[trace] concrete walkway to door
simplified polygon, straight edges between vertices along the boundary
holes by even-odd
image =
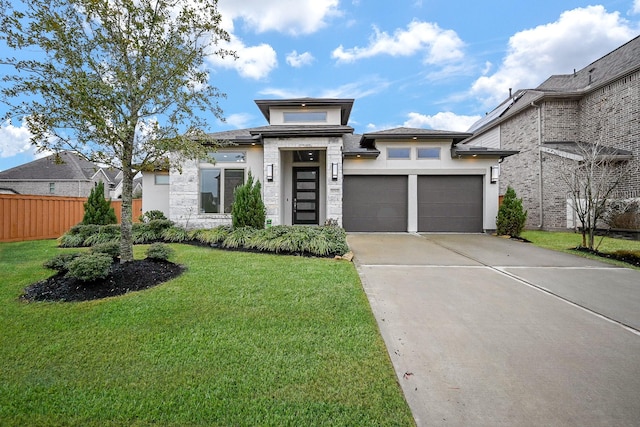
[[[349,234],[348,238],[365,289],[405,395],[418,425],[487,426],[638,426],[640,420],[640,271],[616,267],[570,255],[544,250],[525,243],[484,235]]]

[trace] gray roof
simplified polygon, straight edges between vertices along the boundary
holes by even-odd
[[[570,74],[551,76],[535,89],[529,89],[519,90],[493,110],[470,127],[469,132],[480,134],[490,129],[505,119],[525,109],[530,108],[532,103],[547,97],[551,98],[555,97],[580,99],[584,95],[616,80],[627,74],[637,71],[640,67],[640,35],[580,70]]]
[[[101,168],[76,154],[68,151],[63,151],[58,154],[54,154],[7,170],[0,173],[0,180],[70,180],[89,181]]]
[[[634,154],[630,151],[607,146],[600,146],[598,147],[594,144],[586,142],[566,142],[543,142],[543,148],[547,148],[546,152],[553,151],[562,152],[568,154],[582,157],[586,153],[595,151],[598,157],[602,157],[617,160],[631,160]]]
[[[391,129],[376,132],[366,133],[362,136],[361,145],[367,147],[374,147],[376,139],[395,139],[402,140],[411,139],[422,140],[447,139],[452,139],[455,145],[459,142],[472,136],[471,133],[437,130],[417,128],[398,127]]]
[[[344,134],[343,137],[343,155],[346,157],[377,157],[380,153],[380,151],[373,147],[365,147],[361,145],[362,135],[354,134]]]

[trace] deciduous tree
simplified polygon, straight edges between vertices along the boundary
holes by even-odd
[[[32,135],[32,143],[44,150],[72,149],[88,159],[123,170],[121,261],[133,260],[131,228],[132,224],[132,181],[137,172],[153,168],[161,161],[170,158],[176,167],[181,160],[205,157],[207,151],[202,145],[207,115],[223,118],[216,99],[224,94],[211,84],[203,63],[207,55],[236,55],[218,47],[219,42],[230,39],[220,25],[221,17],[217,9],[217,0],[29,0],[24,2],[0,0],[0,39],[16,52],[16,57],[2,59],[0,63],[13,69],[4,71],[4,85],[0,92],[2,99],[11,106],[11,117],[24,118]]]

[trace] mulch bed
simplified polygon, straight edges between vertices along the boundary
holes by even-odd
[[[112,264],[111,272],[105,279],[89,282],[83,282],[76,279],[66,277],[62,274],[57,274],[27,287],[21,298],[26,301],[86,301],[121,295],[131,292],[146,289],[161,284],[178,276],[184,272],[186,267],[166,261],[145,260],[136,260],[122,264],[116,263]]]
[[[601,257],[616,260],[630,264],[637,267],[640,267],[640,257],[632,253],[627,252],[619,253],[607,253],[589,249],[584,247],[577,247],[572,249],[580,252],[589,253]]]

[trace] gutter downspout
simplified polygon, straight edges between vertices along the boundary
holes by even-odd
[[[542,152],[541,148],[542,142],[542,137],[541,114],[541,106],[536,104],[532,100],[531,105],[537,109],[537,129],[538,133],[537,137],[538,141],[538,152],[539,174],[538,182],[539,202],[539,223],[538,228],[543,230],[544,224],[544,216],[543,212],[544,208],[543,191],[543,180],[542,173],[543,175]]]

